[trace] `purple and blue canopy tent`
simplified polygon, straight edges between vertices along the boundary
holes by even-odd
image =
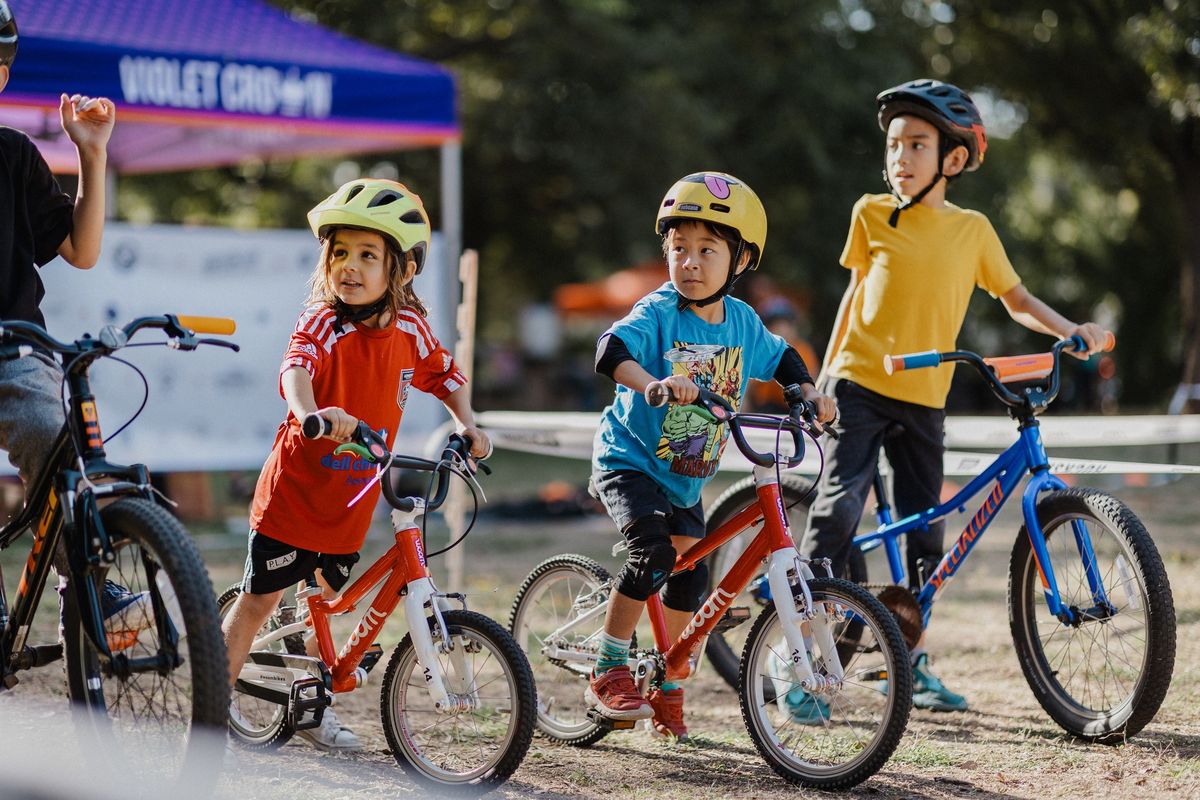
[[[55,172],[75,171],[75,151],[61,130],[57,111],[61,92],[110,97],[118,105],[118,124],[109,147],[109,170],[118,173],[160,172],[232,164],[254,157],[276,158],[432,147],[441,147],[443,232],[453,265],[460,243],[460,133],[452,74],[438,65],[371,46],[298,19],[259,0],[9,0],[20,31],[19,49],[8,87],[0,96],[0,122],[32,135]]]

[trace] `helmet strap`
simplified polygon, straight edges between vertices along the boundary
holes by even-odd
[[[340,298],[336,299],[333,305],[335,312],[335,318],[333,327],[338,334],[344,333],[343,325],[348,322],[353,323],[360,322],[382,313],[388,307],[388,297],[386,292],[380,299],[365,307],[356,308],[345,303]]]
[[[698,307],[706,307],[719,301],[731,292],[734,285],[740,278],[742,273],[737,272],[737,265],[745,248],[745,241],[740,239],[737,249],[731,259],[727,278],[722,288],[709,297],[699,300],[691,300],[679,295],[678,310],[682,312],[694,305]]]

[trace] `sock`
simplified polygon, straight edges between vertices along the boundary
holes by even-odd
[[[631,638],[621,639],[612,636],[603,631],[600,642],[599,657],[594,669],[595,674],[602,674],[616,667],[626,665],[631,642]]]
[[[661,685],[660,690],[665,693],[682,687],[682,681],[666,681]]]

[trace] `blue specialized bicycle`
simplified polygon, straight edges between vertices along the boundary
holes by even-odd
[[[1011,634],[1021,668],[1036,698],[1052,719],[1072,735],[1091,741],[1115,745],[1138,733],[1156,715],[1170,683],[1176,650],[1176,620],[1170,585],[1160,556],[1142,521],[1118,499],[1095,489],[1071,488],[1051,472],[1037,417],[1058,396],[1060,354],[1086,346],[1078,337],[1058,341],[1048,353],[987,359],[968,351],[918,353],[886,358],[888,372],[964,362],[978,370],[1018,426],[1017,440],[951,499],[939,506],[893,521],[883,476],[875,474],[877,528],[854,538],[857,548],[850,567],[852,579],[865,580],[864,552],[883,547],[893,582],[879,596],[893,612],[911,647],[928,623],[936,598],[962,566],[1000,508],[1028,476],[1021,498],[1024,523],[1013,546],[1009,568],[1008,603]],[[899,538],[965,508],[980,493],[986,496],[958,538],[914,592],[909,592]],[[811,480],[787,474],[781,484],[793,530],[802,537],[808,505],[815,493]],[[731,486],[711,507],[707,527],[712,531],[743,506],[754,484],[746,479]],[[706,651],[716,670],[729,681],[728,659],[737,657],[739,630],[713,634]],[[713,555],[715,575],[729,559],[736,559],[745,536],[753,536],[760,523]],[[736,605],[768,601],[769,586],[756,580]],[[1022,382],[1020,392],[1006,384]]]

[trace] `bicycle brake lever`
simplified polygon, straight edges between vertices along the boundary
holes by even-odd
[[[230,349],[236,352],[240,352],[240,346],[235,343],[229,341],[218,339],[210,339],[206,338],[197,340],[196,345],[205,344],[223,347]]]

